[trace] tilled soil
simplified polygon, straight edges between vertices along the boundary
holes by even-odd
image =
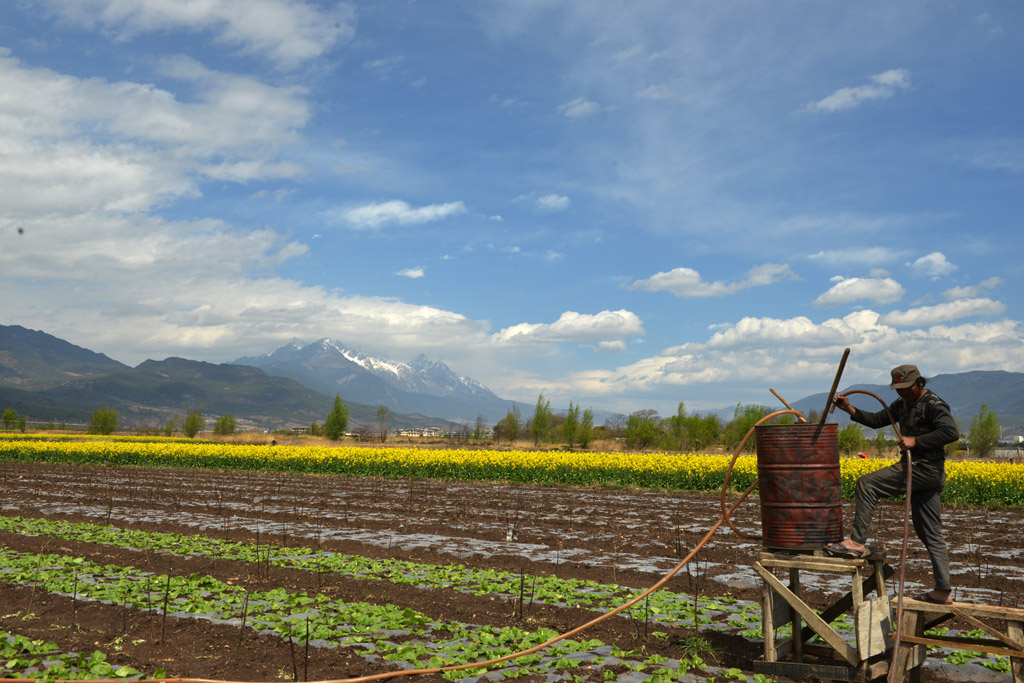
[[[700,541],[721,514],[718,495],[601,488],[536,487],[499,484],[136,468],[102,468],[5,463],[0,466],[0,514],[54,518],[157,531],[169,531],[279,545],[311,546],[334,552],[577,578],[642,588],[654,583]],[[35,592],[31,588],[0,584],[0,629],[56,641],[64,650],[108,652],[112,662],[148,671],[164,667],[170,676],[251,680],[344,678],[387,670],[344,648],[318,649],[309,656],[280,639],[196,620],[178,619]],[[161,573],[206,574],[257,590],[276,588],[321,592],[338,599],[410,607],[438,619],[534,629],[544,626],[561,632],[594,618],[594,612],[531,603],[521,616],[509,600],[270,567],[268,574],[252,564],[212,558],[187,558],[52,539],[0,534],[0,546],[25,552],[57,552]],[[947,507],[944,515],[958,600],[1024,606],[1024,553],[1018,540],[1024,511]],[[751,567],[762,551],[760,543],[723,527],[669,586],[669,590],[759,601],[761,586]],[[683,629],[658,626],[669,639],[646,638],[630,619],[606,620],[585,635],[611,644],[676,658]],[[704,634],[723,652],[717,664],[750,672],[762,646],[741,637],[707,630]],[[872,543],[896,562],[902,537],[902,504],[879,505]],[[927,554],[912,536],[907,566],[908,590],[931,587]],[[850,586],[809,581],[804,584],[808,603],[819,608]],[[754,498],[734,513],[733,522],[746,535],[757,535],[760,515]],[[848,503],[843,519],[853,519]]]

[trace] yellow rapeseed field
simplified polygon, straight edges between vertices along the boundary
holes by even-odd
[[[157,439],[105,442],[78,440],[52,441],[8,439],[0,434],[0,461],[34,461],[102,465],[127,465],[258,470],[353,476],[435,478],[545,484],[631,486],[662,489],[715,490],[722,486],[731,456],[704,454],[541,451],[503,451],[480,449],[439,449],[249,445],[187,442]],[[948,481],[942,498],[948,502],[991,505],[1024,505],[1024,465],[988,462],[948,462]],[[840,465],[844,496],[851,497],[857,477],[891,463],[890,459],[842,459]],[[730,479],[730,488],[743,490],[757,479],[756,456],[739,457]]]

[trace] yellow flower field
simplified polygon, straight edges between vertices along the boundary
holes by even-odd
[[[218,468],[361,476],[433,478],[586,486],[591,485],[628,486],[663,489],[714,490],[721,488],[731,456],[710,454],[507,451],[456,449],[376,448],[353,446],[323,447],[243,445],[162,440],[100,442],[79,440],[51,441],[7,439],[0,435],[0,461],[29,461],[103,465],[130,465],[193,468]],[[1024,505],[1024,465],[987,462],[948,462],[948,482],[942,498],[948,502],[988,505]],[[886,459],[841,459],[841,472],[844,497],[851,497],[858,476],[892,463]],[[731,488],[743,490],[756,480],[756,456],[740,456],[729,481]]]

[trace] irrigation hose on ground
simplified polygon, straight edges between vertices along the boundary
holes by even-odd
[[[723,503],[732,470],[740,453],[757,426],[780,415],[793,414],[803,418],[798,411],[791,409],[773,412],[757,421],[750,429],[740,444],[728,466],[722,490],[723,514],[713,525],[697,545],[672,569],[648,589],[621,605],[579,626],[528,649],[484,661],[441,667],[393,671],[353,678],[325,679],[311,683],[365,683],[399,677],[426,674],[434,674],[486,667],[535,653],[563,640],[576,635],[630,608],[661,588],[689,563],[729,518],[728,516],[747,498],[757,485],[757,480],[727,509]],[[150,683],[256,683],[228,681],[221,679],[187,678],[159,678],[146,680]],[[57,679],[54,683],[122,683],[123,681],[108,679]],[[25,678],[3,678],[4,683],[36,683],[37,679]],[[735,529],[729,521],[730,528]]]

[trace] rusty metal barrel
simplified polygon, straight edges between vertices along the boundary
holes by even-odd
[[[780,549],[810,549],[843,539],[841,484],[838,444],[838,425],[799,423],[787,425],[759,425],[755,429],[759,490],[761,505],[763,543],[765,547]]]

